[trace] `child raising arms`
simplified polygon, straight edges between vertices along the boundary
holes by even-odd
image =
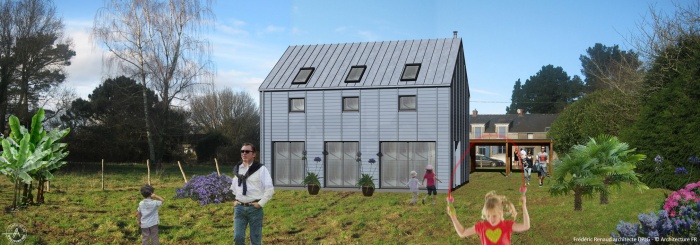
[[[530,227],[530,221],[528,212],[526,206],[526,199],[525,194],[521,196],[523,212],[523,223],[517,223],[513,220],[503,220],[504,210],[508,212],[514,219],[518,215],[513,204],[506,200],[505,196],[500,195],[496,195],[495,191],[491,191],[485,195],[485,203],[482,212],[482,217],[483,221],[478,222],[473,226],[465,229],[456,218],[456,214],[448,204],[447,208],[447,212],[451,219],[455,229],[460,237],[464,238],[475,234],[479,234],[481,243],[490,245],[493,244],[499,245],[504,244],[511,244],[511,236],[512,232],[522,232],[527,231]]]

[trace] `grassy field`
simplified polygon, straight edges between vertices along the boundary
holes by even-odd
[[[410,192],[377,192],[371,197],[365,197],[354,188],[346,191],[321,190],[318,196],[309,196],[305,190],[278,190],[265,208],[263,243],[268,244],[479,244],[477,235],[461,240],[456,234],[445,212],[445,194],[440,192],[437,205],[425,205],[409,206]],[[72,164],[63,169],[51,184],[51,191],[46,194],[46,203],[40,206],[31,206],[19,212],[0,216],[0,227],[3,231],[7,225],[17,221],[26,226],[30,233],[25,244],[136,244],[140,242],[140,232],[137,226],[135,211],[141,199],[138,188],[147,181],[145,165],[109,164],[105,171],[106,190],[102,192],[98,164]],[[514,244],[572,244],[575,237],[608,238],[620,220],[636,221],[638,213],[656,211],[666,190],[653,189],[641,194],[626,186],[612,194],[609,205],[597,205],[597,199],[584,199],[583,212],[573,212],[573,196],[561,197],[549,197],[547,185],[539,189],[535,184],[528,191],[528,205],[532,227],[526,233],[515,233],[512,239]],[[160,209],[160,239],[162,244],[231,244],[233,235],[233,209],[230,203],[202,206],[190,199],[173,199],[175,189],[183,185],[182,177],[176,165],[165,167],[161,173],[152,173],[151,181],[157,194],[166,198],[166,202]],[[479,220],[484,194],[491,190],[507,195],[517,206],[518,190],[521,179],[519,172],[507,177],[495,172],[480,172],[471,174],[471,182],[453,193],[458,216],[463,225],[471,225]],[[12,184],[7,177],[0,177],[0,207],[12,205]],[[188,176],[209,174],[216,169],[212,166],[182,166]],[[231,173],[232,165],[221,168],[222,173]],[[0,245],[9,241],[0,237]],[[522,215],[517,220],[522,222]]]

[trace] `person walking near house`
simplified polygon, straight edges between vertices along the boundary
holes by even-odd
[[[238,164],[234,167],[234,176],[231,188],[236,199],[233,203],[234,209],[234,243],[237,245],[245,245],[246,231],[248,225],[250,228],[250,244],[257,245],[262,244],[263,208],[267,202],[271,199],[274,193],[274,189],[272,179],[267,168],[255,160],[256,152],[256,147],[250,143],[244,143],[240,151],[242,162]]]
[[[421,185],[418,181],[416,177],[417,177],[417,172],[415,171],[411,171],[410,173],[410,177],[411,177],[407,184],[408,188],[409,187],[412,194],[412,198],[409,204],[410,205],[415,205],[417,201],[418,195],[419,190],[418,189],[419,185]]]
[[[432,203],[434,205],[436,204],[436,200],[437,194],[435,183],[436,180],[442,183],[442,181],[437,178],[436,175],[433,171],[433,166],[431,165],[427,165],[426,168],[426,172],[423,177],[421,184],[423,184],[427,178],[427,184],[425,185],[427,189],[428,193],[428,195],[422,199],[422,204],[426,204],[425,203],[426,198],[430,197],[431,192],[433,196]]]
[[[521,166],[521,162],[519,156],[518,148],[514,148],[513,151],[512,158],[513,156],[513,165],[516,166]]]
[[[547,166],[548,154],[544,151],[546,151],[546,149],[543,145],[541,148],[541,152],[537,155],[537,163],[541,173],[538,174],[539,178],[539,187],[542,187],[544,177],[547,176]]]
[[[530,180],[531,176],[531,172],[533,167],[533,163],[534,159],[533,160],[532,152],[529,152],[526,158],[522,160],[523,164],[523,171],[525,171],[525,175],[527,180],[526,184],[529,185]]]

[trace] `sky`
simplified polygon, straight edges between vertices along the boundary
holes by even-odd
[[[584,54],[586,49],[598,43],[608,46],[619,45],[622,50],[631,50],[630,38],[637,35],[639,23],[649,18],[649,7],[669,13],[676,9],[670,0],[616,0],[558,1],[548,0],[526,1],[482,1],[368,0],[336,1],[323,0],[303,1],[281,1],[217,0],[212,7],[215,20],[202,37],[212,44],[212,59],[216,67],[215,86],[220,89],[225,88],[248,92],[257,102],[259,97],[258,88],[288,46],[316,44],[451,38],[454,30],[462,38],[470,91],[470,112],[475,109],[481,114],[503,114],[510,101],[514,83],[519,78],[523,83],[546,65],[560,66],[570,76],[582,76],[579,57]],[[103,6],[103,1],[91,0],[55,0],[58,14],[63,18],[66,36],[72,39],[76,53],[71,66],[65,68],[68,74],[65,86],[73,88],[77,95],[85,99],[103,81],[111,76],[103,65],[103,59],[107,53],[90,36],[90,29],[98,9]]]

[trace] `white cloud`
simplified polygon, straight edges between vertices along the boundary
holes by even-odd
[[[358,31],[357,34],[361,37],[365,39],[367,41],[377,41],[379,36],[370,31]]]
[[[258,89],[265,78],[257,77],[254,73],[245,71],[235,70],[227,70],[219,72],[215,80],[215,84],[217,88],[230,88],[236,91],[244,91],[251,95],[256,103],[259,103],[259,94]]]
[[[103,80],[103,57],[104,53],[102,49],[96,46],[91,39],[89,30],[84,28],[92,24],[87,25],[83,22],[66,21],[66,36],[73,40],[73,50],[77,53],[71,60],[71,65],[66,67],[67,76],[65,86],[75,88],[77,95],[85,99]]]
[[[337,28],[333,31],[342,33],[345,32],[348,28],[349,30],[349,28],[345,26],[342,26]]]
[[[502,95],[499,93],[493,92],[491,91],[478,89],[472,88],[470,88],[470,92],[481,94],[492,95]]]
[[[300,35],[308,33],[302,30],[297,27],[293,27],[290,31],[290,34],[295,35]]]
[[[272,25],[268,25],[265,29],[265,32],[268,33],[281,32],[286,30],[286,28],[282,27],[280,27]]]

